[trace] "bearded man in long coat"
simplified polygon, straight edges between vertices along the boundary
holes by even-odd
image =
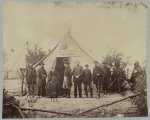
[[[44,68],[44,64],[42,61],[39,65],[40,67],[37,71],[37,79],[38,93],[39,98],[40,96],[44,97],[46,94],[45,88],[46,86],[46,80],[47,74],[45,69]]]

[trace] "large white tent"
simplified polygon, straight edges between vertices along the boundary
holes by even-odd
[[[80,61],[81,66],[85,67],[84,66],[85,64],[89,64],[89,68],[92,70],[93,68],[95,59],[91,56],[83,49],[80,46],[72,36],[71,32],[69,31],[66,33],[65,33],[63,37],[55,47],[42,59],[37,63],[33,66],[36,68],[38,68],[38,64],[43,61],[44,65],[45,63],[45,68],[47,72],[47,73],[56,67],[56,63],[57,59],[66,57],[69,58],[70,63],[70,67],[73,68],[75,66],[75,62],[78,61]]]

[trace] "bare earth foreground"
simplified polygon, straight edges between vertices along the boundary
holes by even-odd
[[[83,95],[83,98],[74,98],[72,94],[71,98],[59,98],[58,97],[57,102],[51,102],[51,99],[49,98],[38,98],[36,102],[32,104],[32,109],[36,108],[37,109],[48,110],[52,111],[59,112],[74,114],[73,116],[61,115],[62,114],[51,113],[36,111],[28,111],[30,110],[23,111],[27,118],[28,117],[72,117],[79,117],[78,114],[82,112],[101,105],[110,103],[128,96],[132,94],[129,92],[124,96],[117,94],[113,94],[102,96],[100,99],[96,99],[96,95],[94,95],[94,98],[85,98]],[[121,102],[119,102],[109,106],[100,108],[86,113],[81,117],[133,117],[138,116],[138,112],[136,106],[133,105],[129,99],[128,99]],[[18,96],[19,92],[20,92],[21,82],[18,80],[5,80],[4,83],[4,85],[7,91],[11,94],[15,95],[15,96],[20,102],[20,106],[22,107],[29,108],[29,105],[26,99],[28,97],[24,96]]]

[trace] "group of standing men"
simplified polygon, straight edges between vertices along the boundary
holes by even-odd
[[[38,87],[38,96],[48,96],[52,97],[54,95],[58,95],[58,92],[60,88],[63,88],[63,96],[70,98],[70,94],[72,83],[72,79],[73,77],[74,87],[74,97],[77,98],[77,91],[80,99],[82,96],[82,82],[84,85],[84,89],[86,97],[88,97],[88,91],[90,92],[90,96],[93,97],[93,93],[92,82],[96,85],[97,93],[97,97],[100,98],[100,94],[102,90],[104,94],[107,94],[109,90],[110,84],[111,71],[109,67],[108,67],[104,61],[102,64],[103,65],[99,65],[98,61],[94,61],[95,66],[94,66],[93,70],[93,74],[91,71],[88,64],[85,65],[85,69],[81,66],[79,61],[76,61],[76,66],[71,71],[70,65],[68,61],[64,61],[64,77],[62,86],[60,86],[59,81],[59,76],[58,72],[54,69],[49,72],[47,76],[47,74],[45,69],[44,68],[44,63],[42,62],[38,65],[40,66],[36,73],[36,71],[31,65],[28,67],[26,76],[28,87],[29,92],[30,92],[33,94],[35,94],[35,89],[34,91],[35,85],[35,83]],[[46,79],[48,76],[48,81],[46,84]],[[134,68],[137,69],[137,67]]]

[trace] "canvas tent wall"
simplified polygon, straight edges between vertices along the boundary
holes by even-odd
[[[42,60],[45,65],[45,68],[48,74],[53,68],[55,68],[56,63],[56,59],[60,57],[69,57],[70,59],[70,65],[72,69],[75,65],[75,63],[77,60],[80,61],[81,66],[85,67],[84,66],[85,64],[89,64],[89,68],[92,70],[94,65],[94,61],[95,59],[89,55],[86,51],[84,51],[72,36],[70,31],[66,33],[63,38],[54,48],[54,49],[47,54],[44,58],[34,65],[34,66],[37,70],[38,66],[38,65]]]

